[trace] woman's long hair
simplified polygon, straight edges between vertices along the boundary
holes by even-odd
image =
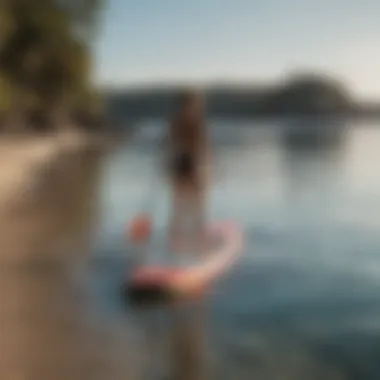
[[[177,108],[175,115],[170,127],[170,132],[171,140],[174,145],[186,150],[197,151],[204,148],[206,143],[206,137],[203,116],[202,103],[202,99],[199,93],[193,90],[186,90],[181,93],[178,99]],[[194,110],[190,108],[194,106]]]

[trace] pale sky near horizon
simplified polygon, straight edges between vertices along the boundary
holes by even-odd
[[[344,80],[355,94],[367,98],[380,98],[380,0],[176,0],[108,0],[108,5],[103,14],[99,37],[96,47],[95,75],[97,83],[118,86],[181,81],[212,82],[218,81],[243,83],[272,81],[295,69],[315,70],[334,75]]]

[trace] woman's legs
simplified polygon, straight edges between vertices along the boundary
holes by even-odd
[[[205,219],[205,201],[203,192],[200,188],[179,186],[173,186],[173,205],[171,218],[171,222],[169,227],[170,239],[172,244],[172,248],[176,251],[180,251],[187,250],[199,252],[201,251],[204,243],[205,227],[206,227]]]

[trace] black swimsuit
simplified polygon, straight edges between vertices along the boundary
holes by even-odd
[[[186,179],[192,177],[196,174],[196,163],[193,155],[187,152],[181,152],[173,156],[171,166],[172,170],[172,174],[175,178],[182,179]]]

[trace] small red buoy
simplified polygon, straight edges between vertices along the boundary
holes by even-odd
[[[135,216],[131,222],[128,229],[127,233],[130,240],[137,243],[145,241],[148,239],[151,233],[151,221],[149,215],[145,214],[140,214],[136,216]]]

